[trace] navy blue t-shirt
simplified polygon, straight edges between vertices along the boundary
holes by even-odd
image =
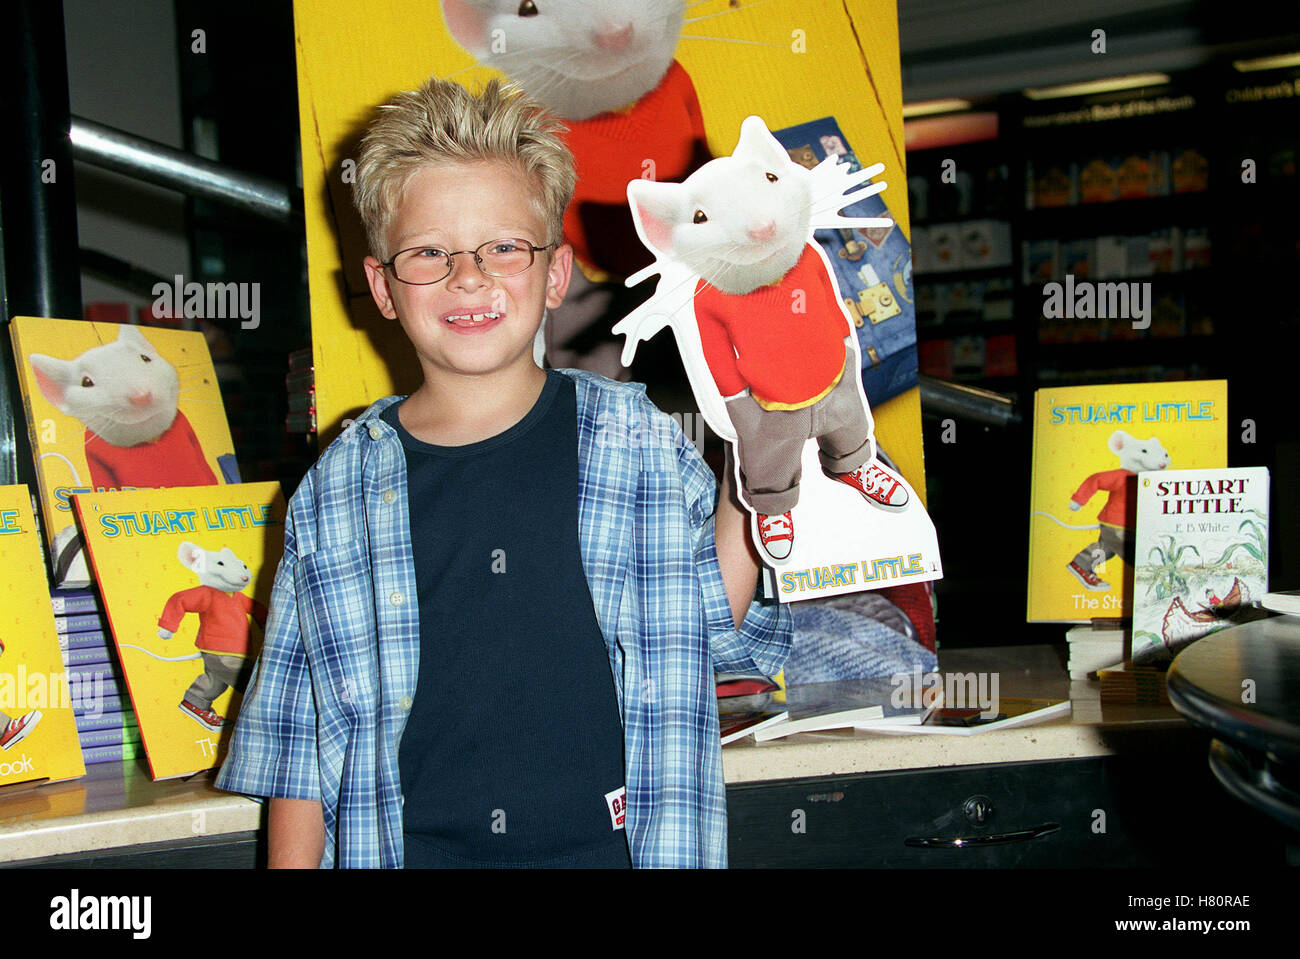
[[[582,567],[578,541],[578,478],[575,386],[566,376],[550,371],[540,397],[528,414],[509,430],[481,442],[453,448],[418,441],[401,426],[396,403],[381,414],[400,435],[406,454],[411,537],[418,594],[421,643],[417,692],[398,752],[403,795],[405,864],[409,867],[502,866],[631,867],[624,829],[615,827],[609,800],[625,787],[623,738],[609,658]]]

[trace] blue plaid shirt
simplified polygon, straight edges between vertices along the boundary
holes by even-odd
[[[634,867],[725,867],[727,854],[725,799],[713,672],[758,671],[775,676],[792,646],[791,616],[784,606],[753,603],[739,629],[735,627],[716,556],[713,519],[716,495],[714,476],[674,422],[650,403],[639,385],[619,384],[585,372],[566,370],[576,385],[579,465],[579,539],[582,561],[608,654],[624,728],[628,840]],[[328,448],[304,479],[285,517],[285,553],[276,573],[264,646],[238,717],[229,753],[216,782],[220,789],[254,795],[322,801],[325,829],[324,867],[402,867],[403,821],[398,749],[417,684],[420,635],[403,447],[397,434],[378,414],[398,397],[377,401]]]

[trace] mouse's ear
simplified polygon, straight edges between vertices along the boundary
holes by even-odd
[[[73,366],[72,361],[65,361],[41,354],[30,354],[29,359],[39,390],[49,403],[62,412],[69,413],[66,404],[66,393]]]
[[[1134,439],[1124,431],[1120,430],[1115,430],[1108,439],[1108,447],[1112,453],[1119,454],[1127,444]]]
[[[138,327],[128,324],[121,324],[117,340],[129,346],[133,349],[140,349],[155,352],[153,345],[148,341]]]
[[[673,228],[684,220],[683,205],[685,198],[680,184],[664,183],[642,179],[629,181],[627,189],[628,199],[636,229],[643,243],[656,254],[671,255],[673,250]]]
[[[752,114],[742,122],[739,140],[733,156],[748,158],[781,170],[793,162],[786,150],[771,133],[761,117]]]
[[[488,17],[478,4],[468,0],[441,0],[444,21],[448,31],[459,44],[479,59],[489,52],[488,43]]]
[[[184,541],[179,545],[177,554],[180,562],[187,568],[193,571],[197,572],[199,563],[204,551],[197,545],[188,541]]]

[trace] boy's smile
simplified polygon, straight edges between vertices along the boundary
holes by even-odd
[[[422,286],[399,281],[392,268],[369,256],[364,263],[374,299],[384,317],[398,319],[417,352],[426,381],[451,376],[506,376],[505,387],[537,370],[531,348],[545,309],[562,303],[571,272],[571,251],[566,245],[554,250],[542,249],[550,240],[545,222],[533,202],[536,186],[520,169],[503,161],[475,161],[424,166],[408,177],[387,232],[390,252],[426,246],[454,252],[450,272],[443,280]],[[488,276],[479,268],[474,251],[494,238],[516,238],[537,247],[531,267],[508,278]]]

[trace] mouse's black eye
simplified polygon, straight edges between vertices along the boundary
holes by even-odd
[[[94,383],[92,379],[88,376],[83,376],[81,383],[81,387],[93,387]]]
[[[768,181],[773,183],[778,182],[779,179],[778,176],[770,172],[768,172],[765,174]]]
[[[224,566],[224,561],[217,560],[217,565],[220,566]]]
[[[522,0],[516,14],[521,17],[530,17],[538,15],[539,11],[534,0]]]
[[[694,214],[693,223],[698,224],[707,222],[708,218],[702,210],[697,209]]]
[[[152,363],[152,358],[144,354],[140,354],[140,357],[144,363]]]

